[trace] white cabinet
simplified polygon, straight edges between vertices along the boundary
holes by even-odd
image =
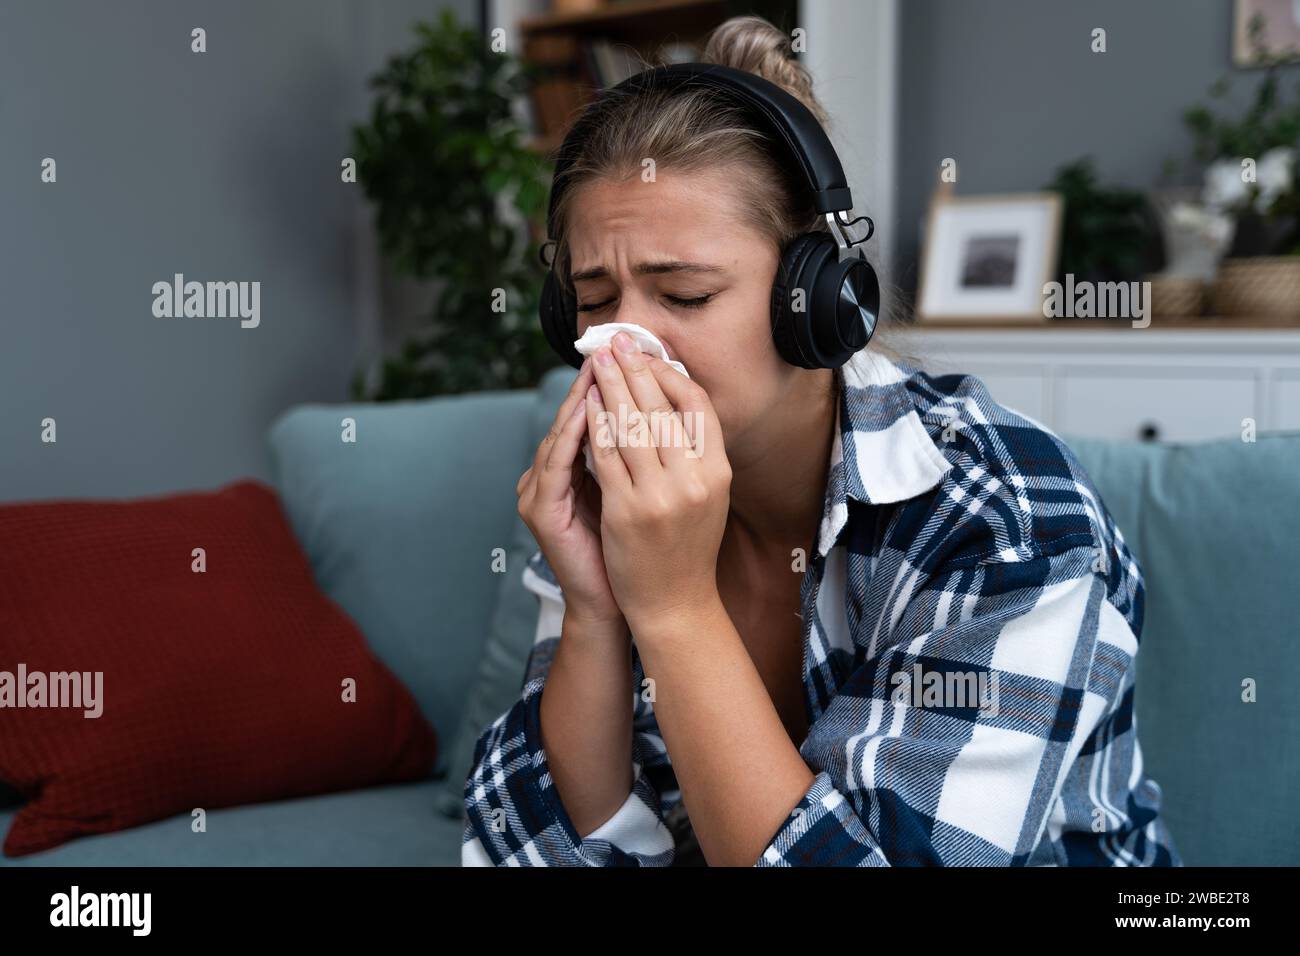
[[[1257,431],[1300,430],[1300,329],[1133,329],[1128,327],[1080,330],[1049,325],[1032,329],[941,328],[911,327],[887,339],[932,373],[965,372],[983,378],[997,401],[1068,436],[1175,441],[1189,441],[1240,436],[1246,419],[1253,419]]]
[[[1105,366],[1090,367],[1073,365],[1062,368],[1055,380],[1054,429],[1069,434],[1121,439],[1143,438],[1149,440],[1190,441],[1217,438],[1240,433],[1244,417],[1259,419],[1255,379],[1249,370],[1202,368],[1171,369],[1154,366],[1118,369]]]

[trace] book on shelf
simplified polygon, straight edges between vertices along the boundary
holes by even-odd
[[[641,71],[643,65],[635,50],[625,42],[615,42],[605,39],[594,39],[585,44],[585,50],[593,83],[600,89],[615,85]],[[659,47],[655,61],[668,64],[697,61],[702,53],[698,45],[684,42],[669,42]]]
[[[548,34],[528,38],[524,54],[528,61],[544,70],[530,91],[529,102],[533,134],[544,138],[563,130],[589,100],[593,92],[616,85],[640,71],[643,65],[635,48],[625,42],[601,38],[587,39],[572,35]],[[658,48],[658,61],[666,63],[698,61],[701,51],[695,43],[671,42]]]
[[[564,128],[576,112],[587,102],[590,80],[581,64],[578,39],[571,35],[556,34],[531,37],[526,41],[525,60],[543,70],[531,87],[530,96],[535,121],[534,134],[544,136]]]
[[[616,85],[626,79],[640,72],[641,64],[636,51],[624,43],[616,43],[606,39],[597,38],[584,44],[586,57],[593,82],[597,89],[601,89]]]

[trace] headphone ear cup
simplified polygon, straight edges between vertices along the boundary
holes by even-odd
[[[566,363],[575,368],[581,368],[583,357],[573,346],[576,335],[576,300],[562,288],[552,269],[547,271],[539,304],[540,319],[544,334],[550,346]]]
[[[795,237],[785,246],[773,283],[771,303],[772,334],[778,353],[789,363],[798,367],[813,368],[798,343],[799,336],[796,326],[809,321],[809,310],[813,309],[812,290],[800,279],[807,264],[809,250],[822,235],[814,233],[805,233]],[[802,312],[795,311],[792,306],[792,297],[797,289],[803,289]],[[827,240],[833,242],[828,235]]]
[[[813,342],[804,348],[819,359],[820,367],[839,368],[854,354],[868,345],[877,327],[880,302],[879,280],[872,265],[866,259],[853,255],[841,260],[834,254],[832,260],[820,266],[820,270],[813,280],[815,306],[812,325]]]
[[[791,364],[808,369],[837,368],[869,343],[877,324],[880,295],[878,278],[869,262],[854,254],[840,261],[837,244],[829,233],[814,232],[800,235],[788,244],[773,286],[772,310],[774,339],[779,352]],[[803,293],[803,311],[794,311],[791,300],[798,289]]]

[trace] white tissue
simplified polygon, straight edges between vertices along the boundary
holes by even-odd
[[[620,331],[625,331],[642,351],[656,356],[686,377],[691,378],[682,363],[670,360],[666,349],[658,338],[645,328],[633,323],[610,322],[591,326],[574,344],[574,349],[584,356],[592,356],[601,346],[606,345],[615,348],[612,339]],[[590,444],[590,435],[583,444],[587,470],[595,477],[595,472]]]
[[[685,368],[680,362],[670,360],[666,349],[656,336],[643,327],[632,323],[611,322],[592,326],[574,344],[574,348],[583,356],[592,356],[602,346],[607,344],[614,348],[612,340],[619,330],[626,332],[638,346],[641,351],[655,355],[682,374],[690,377]]]

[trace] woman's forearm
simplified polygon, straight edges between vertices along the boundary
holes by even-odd
[[[752,866],[815,779],[791,740],[756,668],[721,600],[636,626],[638,650],[647,676],[655,681],[655,714],[700,848],[711,866]]]
[[[625,623],[587,622],[566,611],[556,653],[549,670],[540,705],[541,733],[551,775],[567,813],[582,838],[611,818],[629,796],[633,785],[631,754],[632,728],[632,696],[630,633]]]

